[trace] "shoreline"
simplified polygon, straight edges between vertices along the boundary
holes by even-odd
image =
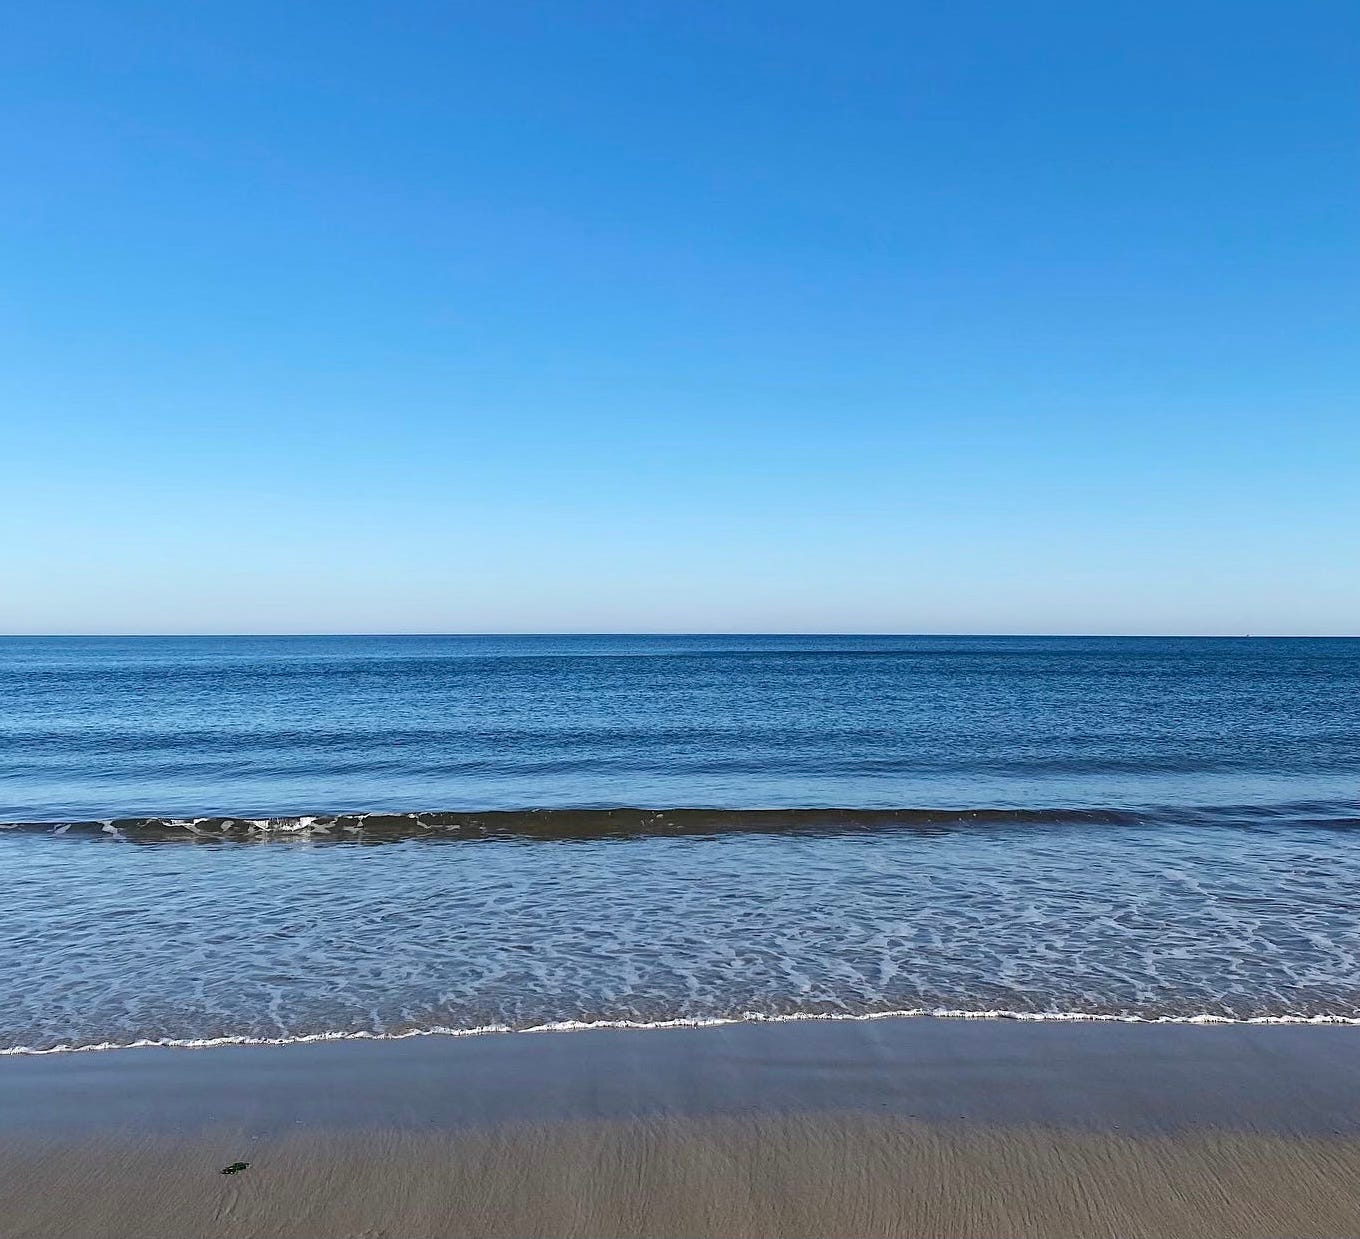
[[[365,1030],[306,1033],[269,1037],[246,1034],[191,1038],[142,1038],[128,1042],[61,1043],[53,1046],[15,1046],[0,1048],[0,1059],[67,1055],[150,1049],[200,1050],[239,1047],[273,1048],[346,1042],[401,1042],[432,1038],[457,1039],[509,1035],[536,1035],[609,1031],[645,1032],[806,1023],[865,1023],[883,1020],[919,1020],[1114,1025],[1211,1027],[1360,1027],[1360,1017],[1329,1014],[1232,1017],[1210,1013],[1181,1016],[1002,1010],[936,1009],[920,1008],[858,1013],[811,1013],[673,1018],[653,1021],[617,1020],[577,1021],[566,1020],[522,1027],[490,1025],[463,1028],[443,1026],[388,1033]]]
[[[1345,1027],[1142,1025],[896,1019],[867,1022],[743,1024],[701,1029],[597,1030],[572,1036],[438,1038],[210,1048],[198,1054],[151,1048],[0,1060],[0,1231],[18,1237],[191,1235],[291,1239],[370,1235],[1069,1235],[1348,1235],[1360,1227],[1360,1031]],[[249,1167],[233,1177],[218,1172],[239,1160]]]
[[[1320,1135],[1360,1133],[1360,1029],[1340,1024],[1212,1024],[887,1017],[723,1023],[706,1027],[598,1028],[561,1033],[345,1038],[280,1045],[236,1044],[196,1048],[156,1046],[20,1055],[0,1059],[0,1136],[111,1129],[188,1132],[209,1122],[265,1133],[305,1124],[359,1129],[384,1126],[462,1129],[511,1122],[856,1110],[936,1121],[1177,1130],[1205,1127]]]

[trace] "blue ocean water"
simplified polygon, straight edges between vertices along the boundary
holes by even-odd
[[[532,1027],[545,1024],[873,1014],[898,1010],[1162,1018],[1360,1018],[1360,640],[861,637],[330,637],[326,638],[0,639],[0,860],[0,1048]]]

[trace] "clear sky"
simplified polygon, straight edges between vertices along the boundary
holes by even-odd
[[[677,631],[1337,633],[1360,632],[1360,9],[1345,3],[760,0],[125,3],[19,0],[0,28],[0,465],[0,630],[11,632]]]

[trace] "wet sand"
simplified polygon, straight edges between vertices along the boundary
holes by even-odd
[[[894,1020],[637,1032],[620,1031],[196,1050],[132,1050],[0,1060],[0,1232],[7,1236],[708,1235],[1271,1235],[1360,1235],[1360,1030],[1347,1028],[1040,1025]],[[235,1160],[251,1163],[240,1175],[218,1173]]]
[[[309,1132],[250,1141],[212,1132],[188,1139],[136,1138],[87,1145],[11,1145],[1,1150],[0,1217],[8,1236],[225,1236],[806,1235],[1355,1235],[1360,1218],[1360,1141],[1228,1133],[1161,1136],[1025,1128],[932,1126],[909,1120],[825,1112],[760,1118],[656,1119],[539,1126],[519,1123],[487,1132]],[[216,1169],[239,1159],[251,1162],[239,1175],[223,1176]]]

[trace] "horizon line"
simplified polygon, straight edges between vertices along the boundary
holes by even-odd
[[[604,630],[408,631],[298,631],[146,632],[0,632],[0,640],[68,640],[265,639],[337,639],[538,638],[879,638],[902,639],[1087,639],[1206,640],[1352,640],[1360,638],[1360,633],[1276,633],[1093,632],[989,631],[921,632],[874,630],[853,631],[693,630],[608,631]]]

